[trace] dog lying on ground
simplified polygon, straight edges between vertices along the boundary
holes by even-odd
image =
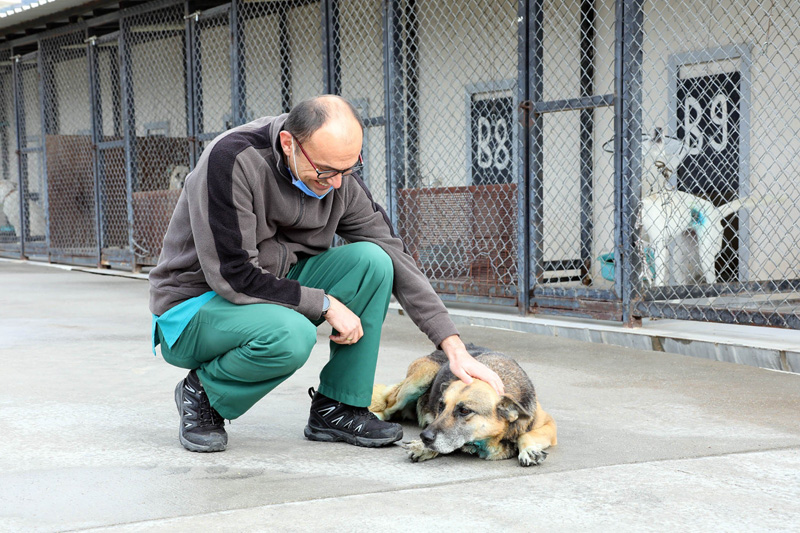
[[[521,466],[537,465],[547,457],[546,449],[557,444],[555,421],[540,406],[530,379],[518,363],[506,355],[469,344],[467,348],[470,354],[498,374],[504,383],[505,393],[501,398],[488,383],[476,379],[468,386],[450,371],[448,360],[444,352],[438,350],[411,363],[405,379],[394,386],[375,385],[370,410],[385,421],[395,416],[416,420],[423,429],[419,439],[402,444],[414,462],[432,459],[440,454],[447,454],[459,449],[488,460],[497,460],[509,458],[516,454]]]

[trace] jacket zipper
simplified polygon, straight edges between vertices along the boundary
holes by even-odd
[[[293,221],[291,225],[293,226],[297,224],[301,219],[304,213],[304,201],[305,195],[302,191],[298,191],[300,195],[300,209],[298,214],[295,220]]]
[[[281,271],[278,277],[284,277],[288,272],[288,249],[284,243],[282,243],[276,234],[276,239],[281,247],[282,254],[280,267]],[[301,219],[304,213],[304,194],[302,191],[298,191],[300,195],[300,209],[296,219],[292,222],[292,226],[296,225]]]

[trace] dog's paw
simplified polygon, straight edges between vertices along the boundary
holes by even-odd
[[[524,467],[537,465],[544,461],[548,454],[546,451],[535,448],[527,448],[520,451],[518,456],[519,464]]]
[[[425,447],[421,440],[418,439],[413,441],[404,441],[399,445],[406,450],[410,459],[414,462],[419,462],[432,459],[438,455],[438,452],[433,451]]]

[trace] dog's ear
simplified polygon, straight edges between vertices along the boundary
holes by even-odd
[[[510,423],[515,421],[519,418],[529,418],[533,415],[530,413],[511,397],[504,395],[501,399],[497,406],[497,412],[500,417],[505,419]]]

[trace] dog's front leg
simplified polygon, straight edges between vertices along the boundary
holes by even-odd
[[[537,407],[536,424],[534,428],[520,436],[517,442],[519,449],[518,459],[520,465],[525,467],[539,464],[545,460],[548,454],[544,450],[557,444],[557,429],[555,421],[549,414],[542,410],[537,401]]]
[[[410,459],[414,462],[419,462],[432,459],[438,456],[440,454],[425,447],[423,443],[420,439],[410,441],[405,441],[400,444],[407,452]]]

